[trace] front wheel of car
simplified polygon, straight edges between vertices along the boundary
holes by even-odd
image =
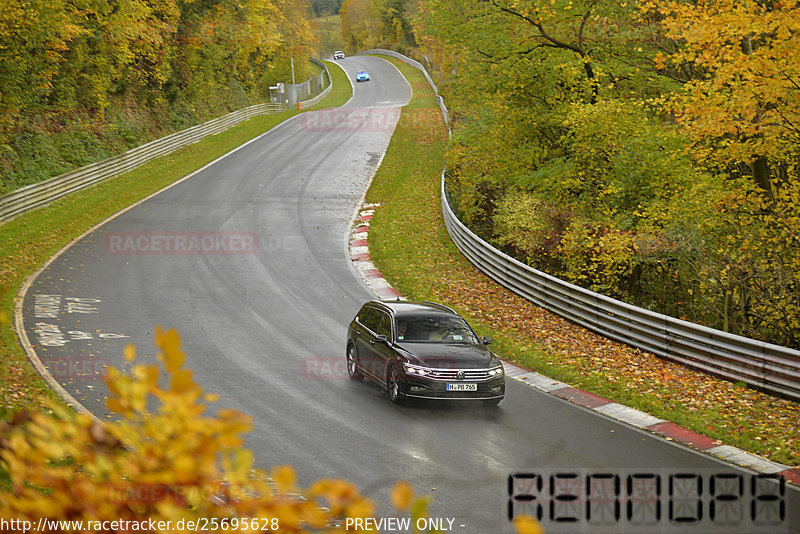
[[[350,345],[347,352],[347,369],[350,380],[362,380],[363,376],[359,370],[358,365],[358,358],[356,350],[354,345]]]
[[[399,404],[403,402],[403,396],[401,392],[401,381],[396,366],[392,365],[388,373],[387,380],[387,393],[390,401],[395,404]]]

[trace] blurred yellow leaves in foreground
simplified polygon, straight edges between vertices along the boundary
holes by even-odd
[[[214,417],[206,413],[207,403],[214,402],[217,396],[206,394],[193,378],[192,371],[184,367],[186,359],[177,331],[157,328],[155,337],[160,365],[138,363],[135,348],[126,347],[124,357],[131,367],[128,373],[109,367],[106,380],[111,394],[106,406],[120,417],[116,421],[100,422],[87,414],[75,412],[52,403],[48,412],[17,412],[10,421],[3,421],[0,436],[0,518],[32,521],[47,520],[120,521],[171,521],[173,525],[218,517],[219,530],[255,531],[265,525],[251,520],[268,520],[282,532],[345,532],[345,519],[374,517],[376,507],[351,483],[337,479],[318,480],[305,489],[297,488],[295,472],[290,466],[275,467],[269,474],[255,470],[252,452],[244,447],[242,436],[253,426],[250,417],[233,410],[219,410]],[[414,519],[427,515],[429,496],[415,497],[410,484],[400,481],[391,492],[391,504]],[[520,533],[542,532],[536,523],[522,521],[517,524]]]

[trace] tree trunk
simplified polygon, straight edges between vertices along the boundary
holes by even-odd
[[[588,61],[584,61],[584,68],[591,86],[591,91],[590,104],[596,104],[598,95],[598,82],[595,77],[591,63]]]
[[[773,194],[771,184],[769,164],[768,166],[767,158],[763,156],[759,156],[751,165],[753,177],[756,184],[763,190],[767,197],[771,200],[773,199]]]

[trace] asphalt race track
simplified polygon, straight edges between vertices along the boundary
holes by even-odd
[[[618,473],[622,480],[659,480],[663,505],[657,520],[645,508],[632,511],[642,524],[606,516],[586,517],[585,506],[544,509],[545,515],[581,516],[575,523],[546,523],[547,532],[800,532],[800,494],[789,487],[782,498],[788,519],[763,525],[751,523],[751,505],[770,507],[769,499],[752,497],[748,473],[731,471],[728,465],[509,380],[506,399],[497,408],[459,404],[414,403],[400,407],[391,405],[378,385],[348,381],[345,368],[345,326],[370,294],[353,272],[345,247],[351,217],[388,144],[401,107],[411,99],[411,88],[394,67],[377,57],[352,57],[338,62],[353,80],[356,70],[369,70],[372,81],[355,84],[355,96],[343,109],[303,113],[174,186],[128,210],[86,236],[60,255],[32,282],[23,302],[24,329],[41,361],[71,395],[100,418],[105,417],[105,389],[98,377],[106,363],[125,368],[121,349],[134,342],[140,354],[154,355],[153,325],[178,328],[196,378],[208,391],[220,394],[219,407],[237,409],[253,416],[256,425],[247,442],[261,467],[291,463],[297,470],[301,485],[322,477],[341,477],[355,482],[362,492],[385,504],[394,481],[408,479],[417,492],[433,495],[432,517],[453,519],[442,524],[454,532],[484,534],[511,532],[507,518],[509,474]],[[669,517],[691,517],[698,501],[687,501],[687,509],[670,508],[666,497],[679,495],[671,481],[702,482],[706,500],[712,483],[734,473],[744,474],[741,515],[719,515],[708,526],[710,500],[703,501],[704,530],[688,522],[669,522]],[[387,506],[380,507],[382,515],[394,515]]]

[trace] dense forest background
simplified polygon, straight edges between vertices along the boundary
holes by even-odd
[[[453,117],[453,137],[447,156],[449,185],[462,219],[480,235],[532,266],[582,286],[660,312],[752,337],[800,349],[800,5],[798,0],[375,0],[345,0],[340,9],[343,37],[350,50],[381,46],[403,51],[431,67]]]
[[[268,88],[277,82],[291,82],[290,58],[294,56],[297,81],[304,80],[319,70],[306,60],[317,52],[311,5],[304,0],[6,0],[0,10],[0,194],[110,156],[166,134],[268,99]]]

